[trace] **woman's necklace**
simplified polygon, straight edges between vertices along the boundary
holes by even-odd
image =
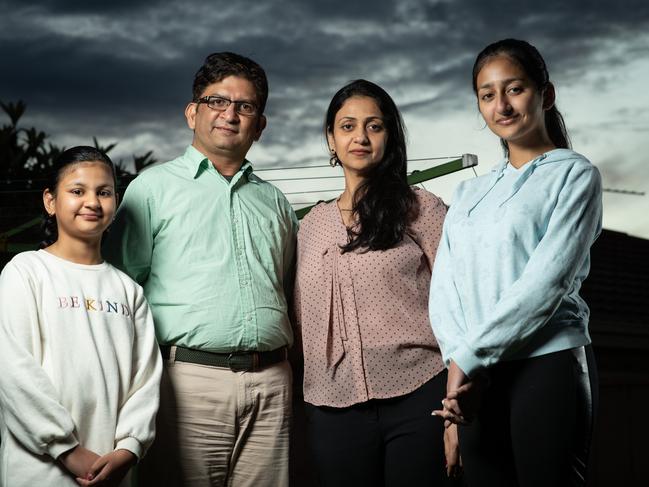
[[[342,199],[340,197],[336,199],[336,206],[338,209],[341,220],[345,227],[350,227],[353,223],[352,219],[354,210],[349,208],[342,208],[340,204]]]
[[[345,211],[349,212],[354,211],[353,208],[342,208],[341,205],[341,199],[343,195],[340,195],[336,200],[336,206],[338,207],[339,211]]]

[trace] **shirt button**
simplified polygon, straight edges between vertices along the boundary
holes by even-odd
[[[248,315],[246,319],[248,320],[246,321],[251,321],[253,320],[253,316],[252,315]]]

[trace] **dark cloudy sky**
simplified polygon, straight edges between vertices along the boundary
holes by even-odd
[[[332,94],[348,80],[362,77],[379,83],[391,94],[402,109],[409,133],[409,156],[417,158],[474,153],[480,158],[478,173],[485,173],[500,157],[498,142],[478,118],[470,86],[470,68],[477,52],[488,43],[504,37],[524,38],[535,44],[546,57],[575,149],[589,157],[601,170],[605,187],[649,192],[649,4],[646,0],[584,1],[531,0],[505,1],[474,0],[324,1],[273,0],[201,1],[49,1],[33,2],[0,0],[0,101],[24,100],[29,107],[24,122],[46,131],[54,143],[68,146],[90,142],[95,135],[102,143],[119,142],[112,154],[117,160],[152,150],[159,160],[175,158],[192,139],[182,114],[190,95],[193,75],[209,52],[230,50],[252,57],[267,69],[271,90],[267,112],[270,125],[249,156],[261,168],[326,164],[327,157],[320,130],[324,111]],[[605,194],[605,227],[649,238],[649,197]],[[449,201],[456,182],[473,174],[465,171],[425,185]],[[278,182],[287,193],[310,188],[307,183]],[[317,182],[328,189],[341,186],[338,179]],[[290,195],[292,202],[306,201],[314,196]],[[299,174],[331,174],[314,171]]]

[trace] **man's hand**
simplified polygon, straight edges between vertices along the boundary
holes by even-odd
[[[58,461],[72,474],[76,477],[86,477],[92,466],[100,457],[95,453],[79,445],[65,452],[58,457]]]
[[[447,425],[444,430],[444,444],[446,464],[447,477],[456,477],[460,475],[462,464],[459,447],[458,432],[458,426],[452,423]]]
[[[77,477],[76,482],[82,486],[117,486],[127,473],[130,468],[136,463],[137,458],[132,452],[122,449],[118,449],[97,459],[91,467],[87,476]]]

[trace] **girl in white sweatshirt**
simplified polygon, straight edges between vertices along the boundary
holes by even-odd
[[[144,454],[154,437],[155,416],[158,408],[161,364],[150,311],[141,288],[125,274],[103,261],[100,252],[101,237],[113,219],[117,203],[114,166],[106,155],[91,147],[75,147],[62,153],[55,165],[51,180],[43,194],[44,207],[48,215],[45,223],[46,237],[41,250],[21,253],[8,262],[0,277],[0,487],[37,486],[114,485],[125,484],[128,470]]]

